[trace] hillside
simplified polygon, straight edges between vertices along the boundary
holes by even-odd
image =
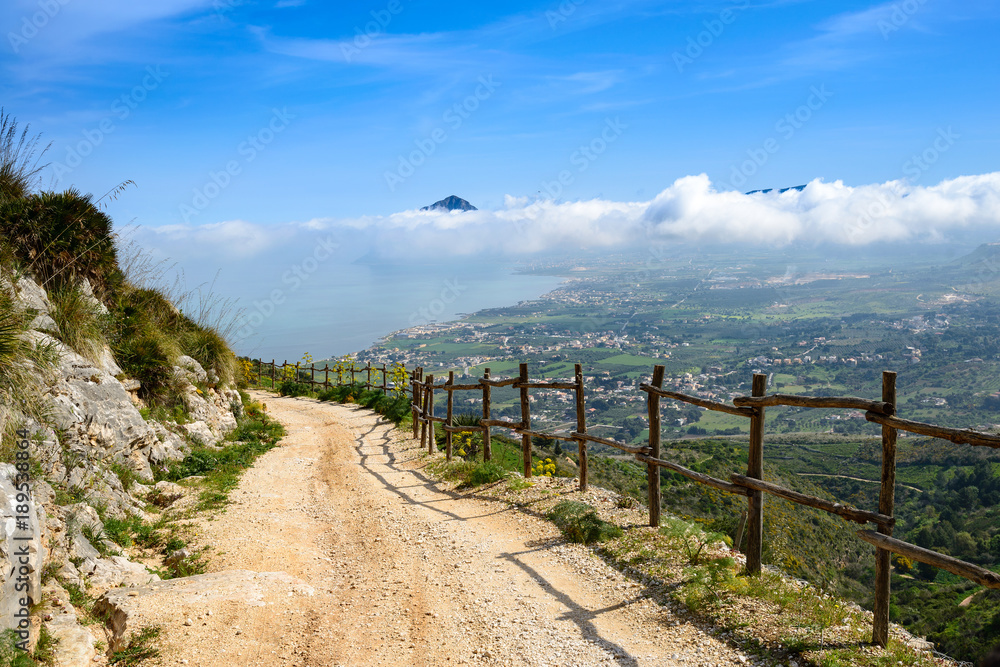
[[[174,577],[197,568],[197,559],[180,552],[185,533],[159,514],[177,485],[169,480],[180,465],[231,449],[233,434],[266,421],[255,409],[246,410],[238,389],[240,365],[214,322],[185,315],[155,283],[139,257],[122,257],[110,218],[101,210],[101,202],[72,189],[62,192],[35,191],[32,151],[37,139],[16,132],[16,124],[4,115],[0,172],[0,475],[2,512],[17,519],[0,538],[0,628],[16,631],[4,636],[0,656],[30,646],[37,664],[71,665],[104,663],[112,656],[101,625],[94,625],[93,601],[106,590]],[[261,435],[243,436],[248,442],[268,439]],[[34,664],[21,655],[15,665]]]

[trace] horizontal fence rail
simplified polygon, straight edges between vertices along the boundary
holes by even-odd
[[[445,438],[445,457],[452,461],[454,433],[480,433],[483,439],[483,460],[492,460],[491,431],[499,427],[521,437],[523,477],[532,477],[532,438],[577,442],[580,491],[588,489],[588,443],[610,447],[633,455],[636,461],[647,465],[649,525],[659,526],[661,506],[660,467],[700,484],[747,498],[747,508],[740,525],[740,536],[747,527],[746,567],[749,574],[759,574],[762,566],[764,493],[842,517],[855,523],[875,525],[876,530],[857,530],[857,537],[876,546],[876,577],[872,643],[885,647],[888,640],[890,553],[898,553],[916,561],[926,563],[994,589],[1000,589],[1000,574],[970,563],[893,538],[897,431],[944,439],[955,443],[1000,448],[1000,435],[937,426],[896,417],[896,373],[884,372],[881,401],[855,397],[815,397],[766,393],[767,375],[754,374],[751,395],[734,398],[730,404],[667,390],[662,388],[665,366],[656,365],[649,383],[640,383],[638,389],[646,394],[649,429],[647,445],[629,444],[587,433],[585,383],[581,364],[575,364],[573,381],[530,380],[527,363],[520,363],[517,378],[493,378],[488,367],[474,383],[456,384],[454,370],[442,384],[420,367],[407,372],[410,392],[413,436],[432,455],[436,449],[435,424],[440,424]],[[867,420],[882,426],[882,453],[879,504],[877,510],[866,510],[788,489],[763,479],[765,408],[775,406],[859,410]],[[662,457],[660,399],[677,401],[750,420],[748,464],[745,474],[733,472],[727,481],[697,472]],[[261,381],[269,376],[273,388],[277,380],[292,376],[311,386],[331,387],[330,372],[341,385],[348,374],[353,384],[358,373],[366,377],[365,388],[390,391],[386,366],[319,368],[255,360]],[[531,426],[530,390],[572,390],[577,423],[571,431],[547,432]],[[474,425],[454,425],[454,392],[475,390],[482,396],[482,418]],[[521,417],[516,421],[492,417],[492,390],[505,387],[517,390]],[[446,392],[445,417],[435,416],[434,392]],[[381,384],[372,384],[372,373],[381,373]],[[325,373],[322,383],[315,379],[316,373]]]

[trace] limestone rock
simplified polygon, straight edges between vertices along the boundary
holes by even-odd
[[[206,422],[202,421],[195,421],[195,422],[182,425],[182,428],[185,432],[194,442],[208,446],[214,446],[218,444],[219,439],[212,431]]]
[[[48,623],[50,634],[59,641],[54,650],[54,663],[60,667],[89,667],[95,664],[95,658],[97,654],[94,637],[86,627],[77,624],[75,617],[71,623],[65,621],[55,622],[61,617],[56,617]]]
[[[127,642],[130,634],[142,627],[176,619],[160,619],[154,616],[156,609],[178,609],[188,606],[202,608],[208,602],[217,600],[238,602],[251,606],[265,606],[265,597],[274,594],[313,596],[314,589],[301,580],[282,572],[255,572],[243,570],[230,570],[156,582],[139,588],[109,590],[94,604],[94,614],[108,618],[108,625],[112,631],[111,650],[118,650]]]
[[[165,480],[154,485],[147,496],[148,501],[160,507],[166,507],[185,496],[185,488],[179,485]]]
[[[58,327],[50,315],[51,305],[45,290],[28,277],[21,277],[14,286],[17,300],[22,307],[35,311],[36,316],[31,325],[33,329],[48,331],[58,331]]]
[[[177,364],[174,368],[174,376],[186,379],[192,384],[200,382],[204,384],[208,382],[208,374],[198,361],[191,357],[186,355],[182,355],[175,360]]]
[[[148,571],[146,567],[139,563],[133,563],[123,556],[111,556],[111,558],[90,560],[84,562],[80,569],[82,573],[88,576],[88,582],[91,587],[99,589],[110,589],[124,586],[128,587],[143,586],[160,580],[159,576]]]
[[[66,433],[65,444],[80,451],[90,458],[101,460],[108,458],[129,463],[141,479],[152,480],[152,473],[146,455],[157,441],[155,433],[136,408],[127,392],[118,380],[60,343],[53,340],[61,353],[57,380],[49,389],[48,396],[55,425]]]

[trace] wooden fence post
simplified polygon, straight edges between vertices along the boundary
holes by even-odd
[[[747,553],[747,572],[752,575],[760,575],[762,563],[763,531],[763,491],[754,489],[750,491],[748,499],[748,523],[749,527]],[[751,418],[747,478],[763,479],[763,434],[765,409],[758,405],[756,415]],[[758,397],[766,395],[767,374],[755,374],[753,378],[752,396]]]
[[[890,577],[890,551],[882,548],[876,548],[876,576],[874,597],[873,644],[883,647],[887,646],[889,629]],[[881,485],[879,499],[879,513],[889,516],[893,516],[894,508],[895,468],[897,429],[882,425],[882,456]],[[882,401],[890,404],[895,408],[897,400],[896,387],[896,373],[885,371],[883,375]],[[892,535],[892,526],[878,526],[878,532],[888,536]]]
[[[271,376],[271,388],[274,389],[276,380],[276,360],[272,358],[271,367],[272,371]]]
[[[412,416],[413,438],[415,439],[419,436],[420,419],[419,410],[422,409],[422,398],[420,394],[420,384],[421,368],[417,367],[413,372],[413,376],[411,381],[412,395],[413,395],[411,407],[412,407]]]
[[[384,395],[387,395],[387,369],[386,364],[382,364],[381,367],[382,374],[382,378],[381,389]]]
[[[317,383],[315,380],[315,368],[313,363],[311,363],[310,368],[310,389],[313,389]]]
[[[324,369],[325,374],[324,381],[323,385],[325,390],[330,388],[329,383],[329,367],[326,363]]]
[[[434,415],[434,390],[433,388],[434,378],[433,374],[429,374],[425,383],[426,403],[425,423],[428,433],[428,453],[433,454],[436,448],[435,427],[435,422],[431,419]]]
[[[651,449],[650,456],[657,459],[661,458],[661,433],[660,396],[650,391],[647,395],[649,445]],[[649,515],[649,526],[654,527],[659,527],[661,510],[661,482],[659,468],[653,464],[648,464],[647,471]],[[664,365],[655,365],[651,386],[662,388],[665,369]]]
[[[491,427],[487,424],[482,432],[483,444],[483,453],[484,461],[488,461],[492,460],[491,436]],[[491,420],[491,387],[487,384],[483,384],[483,420]],[[491,373],[490,368],[484,368],[484,379],[490,379]]]
[[[575,391],[577,424],[576,429],[577,433],[586,434],[586,425],[585,402],[582,367],[581,363],[574,366],[576,387]],[[579,488],[581,492],[586,492],[588,484],[588,462],[587,441],[581,438],[577,440],[578,446]]]
[[[372,385],[371,380],[371,374],[372,370],[370,360],[366,364],[367,377],[366,386],[366,390],[370,390]]]
[[[447,391],[447,419],[446,423],[448,427],[453,427],[453,405],[454,391]],[[446,460],[451,463],[453,446],[453,434],[450,430],[446,430]],[[449,371],[448,385],[454,385],[454,371]]]
[[[521,417],[522,428],[526,429],[530,429],[531,425],[530,420],[530,411],[529,390],[526,385],[529,381],[527,362],[519,364],[519,379],[522,384],[520,391]],[[522,434],[523,473],[525,478],[530,478],[532,474],[532,449],[531,436],[527,434]]]

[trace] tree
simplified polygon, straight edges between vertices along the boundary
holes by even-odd
[[[938,575],[939,571],[937,567],[921,562],[917,562],[916,568],[918,576],[922,579],[929,582],[934,581]]]

